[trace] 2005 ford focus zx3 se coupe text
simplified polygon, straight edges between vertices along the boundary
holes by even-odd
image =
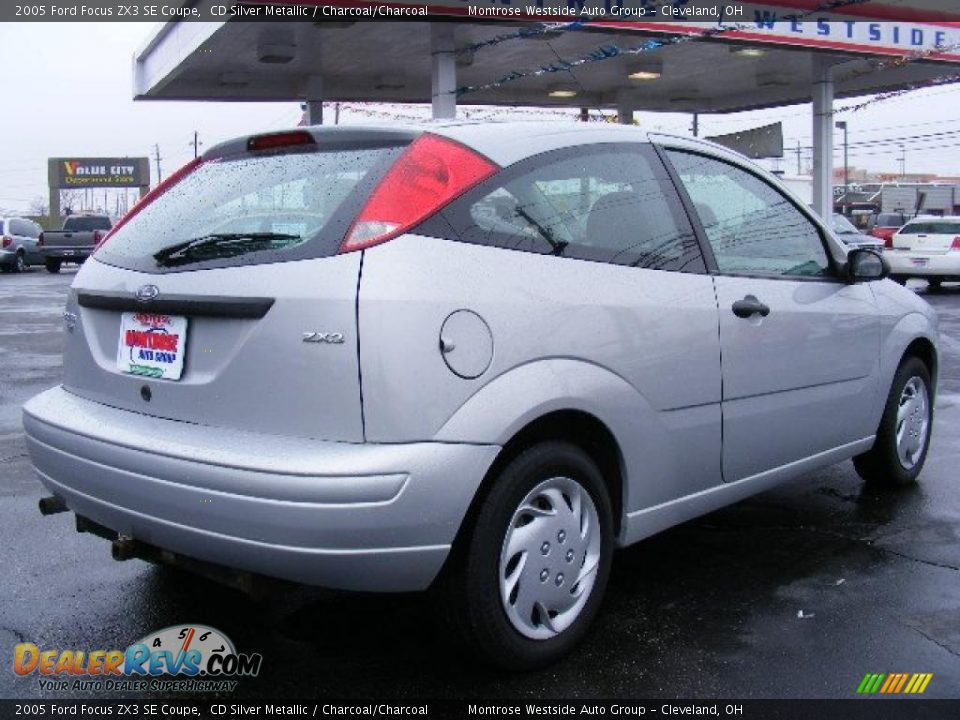
[[[119,224],[75,277],[66,305],[64,383],[28,401],[23,415],[31,459],[49,492],[40,509],[76,512],[78,527],[112,537],[115,557],[174,558],[331,588],[376,591],[432,590],[463,639],[493,662],[512,668],[531,668],[557,659],[583,637],[599,608],[615,549],[819,467],[852,458],[861,477],[881,485],[913,483],[924,465],[932,426],[938,345],[935,314],[915,294],[886,279],[886,262],[871,249],[846,250],[819,219],[768,174],[740,156],[710,143],[609,126],[450,123],[415,127],[308,128],[221,143],[161,185]]]

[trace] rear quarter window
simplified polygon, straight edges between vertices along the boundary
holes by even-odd
[[[415,232],[470,243],[535,253],[662,270],[701,272],[704,267],[696,237],[662,163],[650,145],[617,143],[560,150],[539,155],[506,168],[422,224]]]

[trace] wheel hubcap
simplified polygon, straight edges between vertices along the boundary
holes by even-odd
[[[925,382],[918,376],[910,377],[903,390],[899,402],[896,430],[897,452],[901,465],[907,470],[913,469],[922,455],[927,442],[930,418],[928,393]]]
[[[594,585],[600,558],[601,538],[597,509],[589,493],[575,480],[564,477],[555,477],[540,483],[520,503],[508,525],[500,556],[500,590],[502,605],[512,626],[524,636],[533,639],[548,639],[562,632],[576,620],[588,600]]]

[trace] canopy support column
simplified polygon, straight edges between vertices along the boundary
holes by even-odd
[[[833,113],[834,87],[832,67],[834,63],[830,57],[815,56],[813,60],[814,79],[812,89],[813,109],[812,113],[813,125],[812,129],[813,143],[813,207],[824,220],[829,220],[833,210],[833,195],[832,191],[833,171]]]
[[[307,122],[311,125],[323,125],[323,84],[321,76],[312,76],[308,78],[307,87],[306,103],[307,109]]]
[[[432,23],[430,27],[431,37],[431,82],[432,118],[437,119],[456,119],[456,62],[454,33],[455,23]]]

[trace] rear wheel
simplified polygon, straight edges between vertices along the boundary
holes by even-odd
[[[908,357],[901,364],[894,378],[874,444],[872,449],[854,459],[855,469],[864,480],[888,485],[901,486],[915,482],[924,464],[928,450],[933,413],[930,374],[924,363],[916,357]]]
[[[908,278],[903,276],[889,276],[893,281],[905,287]]]
[[[942,280],[938,278],[932,278],[927,280],[928,286],[928,290],[933,291],[939,291],[942,287]]]
[[[45,262],[45,267],[49,273],[59,273],[61,268],[61,261],[52,259],[47,259]]]
[[[12,267],[12,272],[19,273],[25,272],[27,270],[27,266],[25,260],[24,253],[21,251],[16,253]]]
[[[454,558],[441,587],[444,610],[461,637],[490,663],[517,670],[531,669],[551,663],[569,652],[584,636],[601,603],[609,573],[613,542],[611,501],[599,469],[587,454],[572,444],[550,441],[533,446],[514,459],[498,476]]]

